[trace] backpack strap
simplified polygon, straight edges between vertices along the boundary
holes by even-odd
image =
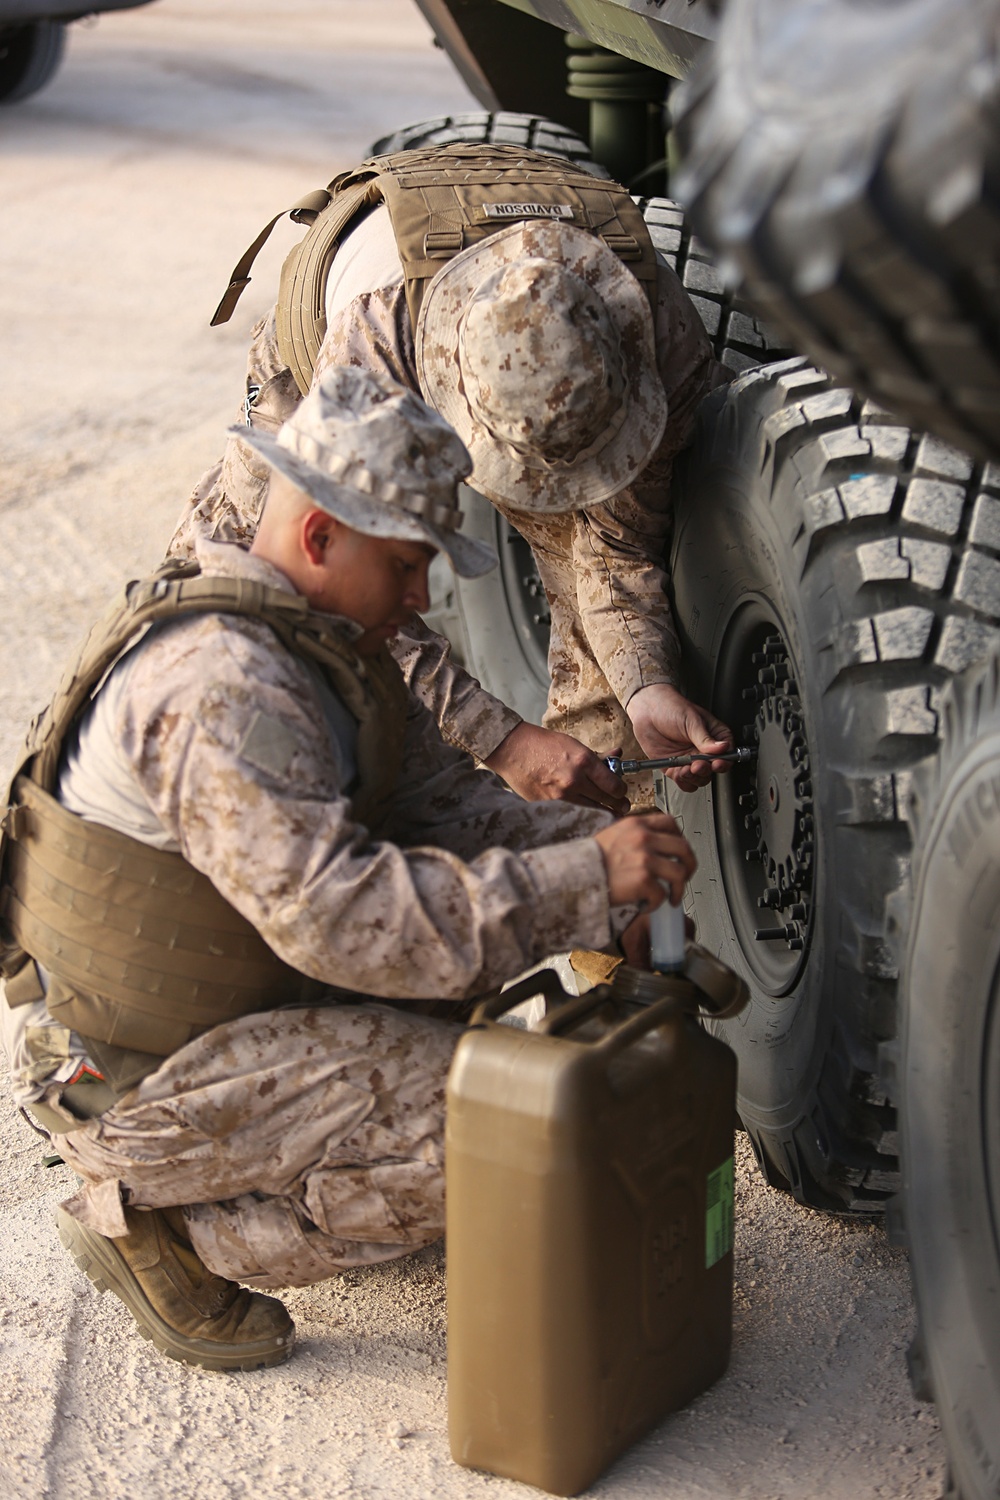
[[[317,357],[327,330],[325,291],[329,270],[345,230],[382,199],[380,182],[369,174],[364,180],[346,185],[328,200],[328,205],[317,217],[306,236],[291,250],[283,263],[276,309],[276,329],[279,352],[291,371],[301,394],[308,393]]]
[[[258,254],[265,244],[278,221],[286,212],[295,223],[312,224],[319,213],[330,203],[330,189],[317,189],[307,194],[288,210],[283,210],[272,218],[247,249],[232,272],[228,286],[211,320],[210,326],[217,326],[229,321],[244,290],[251,280],[250,272]]]

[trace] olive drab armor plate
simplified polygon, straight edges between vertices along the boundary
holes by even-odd
[[[446,1122],[449,1436],[454,1460],[565,1496],[585,1489],[622,1450],[665,1415],[699,1394],[726,1370],[732,1333],[733,1163],[736,1063],[731,1049],[699,1027],[693,1012],[700,1005],[717,1014],[745,1006],[747,987],[708,955],[690,946],[686,975],[668,978],[631,972],[634,992],[653,1003],[629,1003],[628,986],[618,981],[568,1001],[553,971],[533,976],[480,1007],[456,1050],[448,1081]],[[497,1022],[501,1012],[541,992],[550,1006],[542,1027],[525,1030]]]
[[[285,259],[276,310],[277,344],[303,395],[307,392],[326,329],[325,294],[327,277],[341,239],[373,206],[384,201],[389,211],[402,263],[408,308],[414,329],[426,287],[443,265],[458,253],[511,223],[539,217],[570,223],[601,238],[632,270],[656,308],[656,255],[639,207],[623,187],[573,166],[564,159],[512,146],[456,144],[372,158],[305,198],[288,212],[294,220],[311,224],[308,232]],[[253,260],[278,218],[266,227],[237,266],[212,323],[227,322],[248,279]]]
[[[386,652],[363,662],[329,618],[311,611],[306,599],[250,580],[199,576],[196,565],[170,565],[151,579],[131,584],[90,636],[50,705],[34,722],[8,797],[0,841],[0,974],[15,977],[34,959],[49,973],[48,1006],[54,1018],[103,1047],[162,1058],[213,1025],[278,1004],[308,1003],[322,988],[280,961],[248,921],[181,854],[157,850],[109,828],[86,821],[59,804],[54,793],[64,739],[108,671],[145,629],[161,621],[209,613],[239,614],[267,623],[291,653],[315,661],[358,723],[359,786],[351,806],[357,820],[377,829],[387,807],[401,765],[407,696],[400,672]],[[17,1004],[18,986],[7,1002]]]

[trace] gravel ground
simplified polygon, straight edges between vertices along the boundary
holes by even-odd
[[[6,337],[0,429],[2,448],[0,612],[4,634],[0,766],[9,767],[28,716],[44,701],[72,644],[123,576],[156,561],[186,490],[217,453],[240,392],[248,329],[269,303],[283,252],[297,231],[280,226],[231,325],[210,332],[208,320],[238,255],[273,211],[357,160],[372,139],[397,124],[471,103],[409,0],[288,0],[279,8],[259,0],[166,0],[74,30],[64,71],[44,94],[2,114],[4,235],[0,248],[0,318]],[[58,1246],[52,1207],[73,1185],[67,1169],[42,1167],[43,1145],[3,1099],[0,1171],[0,1500],[236,1496],[528,1496],[527,1487],[462,1470],[449,1462],[446,1433],[444,1260],[440,1249],[287,1295],[301,1335],[295,1359],[279,1370],[239,1376],[210,1376],[163,1361],[141,1340],[119,1302],[98,1296]],[[833,1220],[799,1208],[762,1185],[743,1140],[738,1151],[735,1340],[731,1370],[716,1387],[622,1458],[590,1492],[600,1496],[780,1500],[881,1496],[936,1500],[943,1488],[944,1454],[933,1411],[911,1399],[902,1358],[913,1324],[906,1260],[876,1225]]]

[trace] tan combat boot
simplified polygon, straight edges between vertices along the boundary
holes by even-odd
[[[138,1323],[140,1333],[171,1359],[213,1370],[250,1370],[283,1362],[291,1355],[294,1341],[294,1325],[282,1302],[211,1274],[197,1256],[187,1236],[180,1210],[124,1211],[128,1235],[109,1239],[92,1231],[58,1207],[57,1220],[61,1242],[100,1292],[110,1290],[126,1304]]]

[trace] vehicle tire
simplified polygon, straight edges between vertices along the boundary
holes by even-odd
[[[879,1046],[895,1034],[896,969],[884,941],[885,899],[906,881],[910,841],[904,804],[912,768],[935,748],[939,688],[1000,638],[1000,477],[939,440],[913,433],[799,359],[752,370],[709,398],[674,483],[676,521],[670,568],[690,693],[758,747],[758,760],[675,802],[699,862],[689,888],[700,941],[747,980],[753,997],[742,1017],[716,1026],[740,1058],[739,1110],[767,1179],[815,1208],[875,1212],[897,1185],[895,1116],[877,1077]]]
[[[0,104],[14,104],[37,92],[49,82],[59,68],[65,50],[66,28],[64,23],[53,20],[44,20],[27,25],[0,30]]]
[[[674,183],[697,231],[717,253],[725,280],[816,363],[911,422],[983,457],[1000,457],[1000,283],[995,268],[1000,251],[999,0],[895,0],[875,5],[853,0],[815,0],[790,8],[784,0],[733,0],[725,9],[716,43],[677,98],[677,132],[684,166]]]
[[[916,782],[913,805],[916,840],[910,920],[903,906],[890,913],[890,925],[909,930],[900,982],[900,1047],[897,1067],[903,1212],[920,1327],[910,1357],[919,1396],[935,1400],[948,1448],[953,1496],[973,1500],[996,1497],[1000,1465],[1000,921],[1000,655],[994,654],[985,666],[961,679],[943,701],[941,754]]]
[[[461,501],[464,518],[462,533],[488,542],[496,548],[501,563],[494,571],[478,579],[459,578],[443,560],[431,566],[431,609],[425,613],[426,622],[451,642],[454,656],[494,695],[531,723],[540,723],[546,704],[549,679],[547,660],[550,612],[530,547],[510,523],[480,493],[461,486]]]
[[[740,373],[754,365],[788,357],[793,352],[786,339],[756,318],[748,305],[726,288],[708,250],[692,233],[680,203],[668,198],[637,198],[654,244],[678,275],[698,312],[719,361]]]
[[[561,156],[596,175],[608,177],[607,171],[592,159],[589,145],[569,128],[546,118],[508,111],[497,112],[474,111],[418,122],[400,129],[376,141],[371,148],[370,155],[380,155],[453,142],[511,144]]]

